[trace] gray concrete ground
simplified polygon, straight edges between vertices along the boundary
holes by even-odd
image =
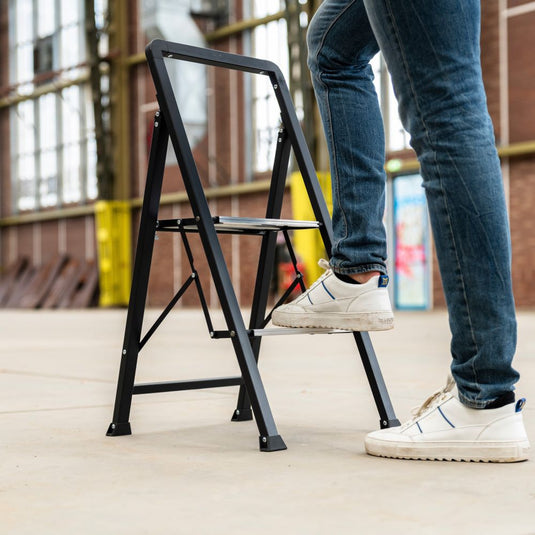
[[[535,534],[535,461],[509,465],[398,461],[368,457],[363,450],[364,434],[378,427],[378,418],[351,335],[266,337],[261,358],[261,370],[277,425],[289,448],[284,452],[260,453],[257,448],[258,434],[254,422],[230,423],[237,387],[135,397],[131,418],[133,436],[109,438],[104,435],[111,418],[126,311],[34,312],[0,312],[0,534],[241,534],[409,534]],[[448,363],[448,328],[445,313],[398,313],[396,330],[372,335],[397,414],[403,419],[434,390],[444,384]],[[181,311],[172,314],[142,355],[138,371],[139,381],[160,381],[235,374],[238,368],[228,340],[210,341],[199,312]],[[535,444],[535,312],[522,312],[519,316],[519,346],[516,364],[524,375],[517,391],[529,399],[524,415],[531,440]]]

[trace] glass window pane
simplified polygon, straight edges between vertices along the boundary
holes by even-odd
[[[55,0],[39,0],[37,3],[37,18],[38,24],[37,31],[38,37],[44,37],[53,34],[55,30]]]
[[[39,144],[41,149],[45,149],[55,147],[57,146],[56,109],[56,95],[52,93],[40,97],[38,102],[39,108]]]
[[[17,47],[16,56],[16,82],[26,82],[32,80],[34,76],[33,51],[33,46],[30,42],[29,44],[21,45]]]
[[[33,31],[32,0],[18,0],[15,4],[15,18],[16,40],[17,43],[27,43],[32,41],[33,37]]]
[[[39,188],[40,200],[40,206],[53,206],[57,204],[58,200],[58,194],[57,157],[57,152],[55,148],[40,152],[40,184]]]
[[[17,197],[18,197],[16,205],[18,210],[29,210],[35,208],[36,185],[35,180],[35,158],[34,154],[30,154],[19,157],[17,169],[18,173],[15,189],[18,193]]]
[[[87,144],[87,189],[86,194],[89,199],[95,199],[98,194],[97,184],[96,167],[96,142],[94,136],[88,139]]]
[[[90,90],[87,84],[83,89],[83,95],[85,111],[85,125],[86,129],[84,137],[88,137],[90,133],[94,132],[94,111],[92,99]]]
[[[64,146],[63,155],[63,174],[62,178],[63,192],[63,201],[67,203],[77,202],[81,199],[80,176],[80,145],[76,144],[69,144]]]
[[[61,25],[64,26],[72,24],[77,22],[81,19],[79,11],[79,0],[61,0],[60,15]]]
[[[253,106],[255,135],[254,136],[254,171],[259,172],[267,171],[272,168],[277,140],[277,133],[280,123],[280,114],[278,105],[269,79],[264,76],[253,76]],[[253,43],[255,56],[264,59],[274,61],[281,69],[285,78],[288,79],[289,68],[286,21],[274,21],[254,29]],[[279,10],[281,5],[278,1],[272,0],[266,4],[256,1],[255,6],[255,15],[261,16]],[[278,43],[278,46],[273,46],[273,43]]]
[[[16,149],[18,154],[29,154],[35,152],[35,132],[34,109],[34,105],[33,101],[24,101],[26,102],[19,103],[16,109],[17,118],[16,123],[17,133],[16,131],[17,141],[17,145]]]
[[[78,65],[82,62],[83,58],[81,57],[80,44],[80,25],[74,25],[62,29],[61,34],[60,66],[62,68],[66,68]]]
[[[35,176],[35,158],[34,154],[27,154],[29,155],[24,155],[19,158],[18,174],[21,180],[33,180]]]
[[[108,0],[95,0],[95,16],[96,24],[98,28],[103,28],[105,24],[105,18],[108,5]]]
[[[80,88],[77,86],[72,86],[62,91],[62,127],[64,143],[70,143],[79,142],[81,135],[80,129],[81,125],[80,92]]]

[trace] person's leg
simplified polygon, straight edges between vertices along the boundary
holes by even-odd
[[[383,125],[379,104],[373,82],[373,72],[369,61],[378,53],[379,48],[369,23],[363,0],[324,0],[310,23],[307,37],[309,56],[308,62],[329,149],[333,199],[333,246],[330,264],[337,274],[350,274],[372,272],[386,273],[386,236],[382,221],[385,203],[385,175],[384,170],[385,148]]]
[[[364,0],[370,21],[391,73],[403,123],[411,135],[411,143],[420,161],[452,332],[452,373],[458,389],[458,397],[453,393],[454,382],[429,398],[411,420],[401,427],[373,432],[366,437],[366,449],[369,454],[398,458],[511,462],[528,458],[529,445],[522,418],[523,399],[515,405],[513,389],[519,375],[511,366],[516,344],[516,322],[511,283],[509,230],[500,169],[482,81],[479,53],[480,0],[406,0]]]
[[[308,31],[309,63],[329,149],[333,194],[333,246],[330,265],[323,264],[327,272],[303,294],[291,303],[281,306],[273,312],[273,323],[286,327],[314,327],[362,331],[391,329],[393,324],[393,317],[387,290],[386,263],[386,236],[382,220],[385,202],[385,178],[384,167],[385,149],[383,126],[379,104],[373,83],[373,73],[369,62],[379,50],[362,0],[325,0],[313,18]]]
[[[411,136],[411,143],[420,161],[452,332],[452,373],[457,384],[461,401],[469,407],[482,408],[500,398],[514,400],[512,392],[519,376],[511,366],[516,344],[516,322],[512,290],[509,228],[499,160],[496,151],[492,124],[487,109],[481,73],[479,40],[480,0],[444,0],[436,2],[425,0],[364,0],[367,13],[392,77],[402,121]]]
[[[329,265],[324,265],[327,271],[321,278],[296,300],[275,310],[272,317],[274,324],[289,327],[316,327],[362,331],[391,329],[393,325],[393,317],[387,290],[386,263],[386,236],[382,220],[385,202],[385,180],[384,163],[385,153],[383,125],[370,62],[378,51],[378,46],[369,22],[362,0],[325,0],[315,14],[308,30],[309,64],[329,149],[333,196],[333,247]],[[354,284],[354,279],[364,284]]]

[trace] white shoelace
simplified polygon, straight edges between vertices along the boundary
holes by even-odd
[[[318,264],[320,267],[327,271],[329,270],[330,272],[331,268],[329,263],[326,259],[322,258],[320,260],[319,258]]]
[[[452,396],[451,392],[455,386],[455,382],[452,376],[449,374],[446,386],[443,388],[438,390],[428,397],[420,407],[416,407],[411,411],[413,417],[411,421],[412,422],[417,419],[425,413],[432,409],[438,405],[445,400]]]
[[[326,277],[330,275],[332,271],[328,261],[322,258],[318,260],[318,264],[321,268],[325,270],[325,271],[307,290],[307,291],[302,294],[299,299],[300,300],[320,284],[321,284]]]

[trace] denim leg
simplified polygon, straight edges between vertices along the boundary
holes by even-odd
[[[309,65],[329,148],[333,195],[333,228],[334,232],[331,265],[335,272],[346,274],[364,272],[376,270],[386,274],[386,236],[382,221],[385,202],[385,175],[384,170],[385,146],[383,126],[378,100],[373,83],[373,73],[369,62],[379,49],[368,19],[362,0],[324,0],[311,22],[308,33]]]
[[[513,390],[519,375],[511,366],[516,344],[516,322],[512,289],[510,236],[499,160],[496,152],[492,124],[488,114],[481,74],[479,41],[480,0],[364,0],[369,19],[391,73],[403,123],[411,135],[411,143],[419,158],[448,309],[451,332],[452,372],[457,384],[461,400],[469,406],[481,408],[505,392]]]

